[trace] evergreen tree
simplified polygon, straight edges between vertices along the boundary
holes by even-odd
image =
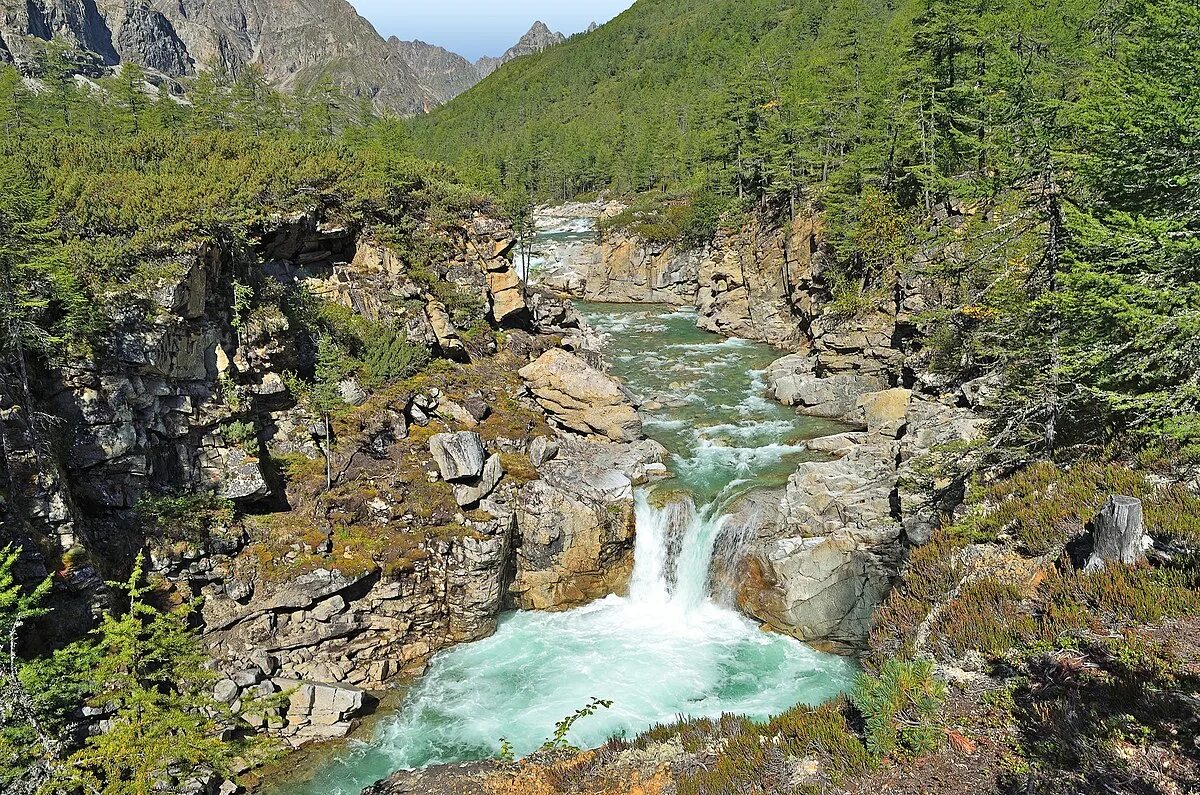
[[[45,616],[49,611],[41,606],[52,584],[47,580],[31,591],[26,591],[15,581],[14,568],[20,556],[20,550],[7,547],[0,550],[0,638],[2,642],[0,666],[0,788],[14,795],[33,795],[40,792],[55,774],[54,766],[61,756],[62,747],[51,726],[47,724],[34,696],[26,686],[22,678],[23,667],[18,648],[21,630],[28,622]]]
[[[37,75],[51,87],[58,122],[62,129],[70,129],[73,120],[72,112],[78,98],[74,77],[76,69],[73,49],[67,42],[56,38],[47,43],[39,54],[37,65]]]
[[[1080,400],[1103,405],[1112,423],[1156,436],[1165,433],[1190,443],[1200,438],[1200,230],[1200,108],[1196,101],[1196,75],[1200,69],[1200,7],[1182,0],[1140,0],[1132,5],[1127,37],[1112,59],[1103,59],[1092,73],[1087,92],[1070,115],[1077,152],[1066,164],[1079,175],[1070,185],[1070,201],[1065,208],[1069,238],[1054,309],[1063,320],[1064,377],[1082,385]]]
[[[108,730],[87,739],[85,747],[70,756],[63,767],[63,782],[100,795],[142,795],[178,791],[187,779],[207,771],[226,774],[235,749],[221,737],[233,723],[228,711],[210,696],[215,674],[205,666],[208,659],[187,621],[194,605],[163,611],[148,603],[154,589],[145,582],[141,557],[127,581],[109,585],[126,593],[129,605],[122,616],[106,615],[93,635],[101,658],[92,674],[94,706],[112,711]]]
[[[135,63],[128,61],[122,64],[117,74],[108,84],[112,93],[112,99],[119,112],[119,125],[135,136],[143,130],[145,123],[145,115],[150,102],[146,94],[146,74],[144,69]]]

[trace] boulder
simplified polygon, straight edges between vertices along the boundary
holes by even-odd
[[[339,382],[337,389],[340,400],[347,405],[354,406],[359,406],[366,402],[368,398],[367,392],[362,387],[356,379],[348,379]]]
[[[519,277],[513,269],[509,268],[502,271],[488,272],[487,279],[488,289],[491,297],[493,318],[497,324],[503,325],[517,318],[524,316],[528,311]]]
[[[345,737],[352,730],[355,720],[367,713],[373,702],[364,691],[356,688],[338,685],[285,679],[275,679],[274,683],[280,692],[288,694],[287,721],[287,734],[299,741],[330,740]]]
[[[543,481],[534,481],[520,491],[517,509],[517,523],[520,541],[517,553],[517,572],[511,588],[518,608],[529,610],[562,610],[580,606],[626,589],[633,570],[633,502],[622,494],[609,501],[575,493]]]
[[[219,491],[220,497],[231,500],[255,500],[270,494],[270,488],[264,477],[259,460],[239,448],[231,448],[222,451],[223,469]]]
[[[430,438],[429,449],[445,481],[452,483],[463,483],[476,482],[483,474],[487,459],[482,438],[479,434],[471,432],[437,434]]]
[[[463,402],[463,406],[469,415],[477,422],[482,422],[488,418],[492,412],[491,407],[481,393],[477,392],[468,395]]]
[[[774,363],[767,371],[767,383],[776,399],[785,405],[796,406],[804,414],[832,419],[853,418],[858,407],[858,401],[864,395],[885,389],[887,384],[877,376],[842,373],[823,378],[816,374],[816,360],[802,355],[790,355]]]
[[[789,481],[780,504],[781,517],[763,525],[748,545],[736,586],[737,601],[747,613],[778,630],[841,651],[865,646],[873,611],[883,600],[902,558],[901,526],[894,515],[893,502],[898,480],[896,461],[899,442],[868,433],[849,433],[810,442],[809,447],[838,457],[833,460],[802,463]]]
[[[531,443],[529,455],[532,463],[535,468],[541,467],[545,463],[555,457],[559,451],[559,444],[553,440],[543,436],[539,436]]]
[[[454,485],[454,491],[456,502],[462,507],[467,508],[476,506],[484,499],[493,493],[503,476],[504,472],[499,454],[495,454],[490,457],[485,464],[479,477],[470,483],[459,483]]]
[[[538,403],[562,426],[580,434],[605,437],[614,441],[635,441],[641,437],[642,429],[638,412],[627,394],[616,380],[592,367],[577,356],[559,348],[554,348],[520,371]]]
[[[478,426],[480,420],[463,405],[449,400],[442,400],[436,410],[437,416],[443,420],[447,420],[466,428],[474,428]]]
[[[448,358],[461,359],[466,355],[465,348],[444,304],[435,300],[430,300],[426,307],[426,314],[439,347]]]
[[[882,559],[850,534],[840,533],[832,536],[813,538],[792,537],[778,540],[762,554],[751,559],[738,593],[739,605],[747,612],[773,628],[806,641],[840,649],[859,647],[866,641],[873,611],[884,599],[895,574],[894,561]]]

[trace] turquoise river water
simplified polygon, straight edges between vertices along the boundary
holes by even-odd
[[[579,306],[591,324],[605,334],[614,373],[658,409],[645,413],[646,433],[668,447],[673,479],[654,488],[670,488],[671,499],[657,500],[645,489],[637,495],[635,570],[629,593],[565,613],[514,613],[503,618],[495,637],[442,652],[408,694],[397,712],[378,723],[371,738],[353,742],[322,763],[309,780],[279,789],[295,795],[353,795],[396,770],[493,757],[506,737],[520,756],[537,749],[561,719],[596,697],[612,700],[612,707],[577,724],[569,739],[580,747],[596,746],[611,736],[630,735],[681,715],[714,717],[729,711],[762,719],[801,703],[819,703],[846,689],[855,671],[849,662],[779,635],[768,633],[709,593],[713,551],[723,544],[723,510],[747,489],[779,486],[808,454],[802,441],[839,431],[835,425],[799,417],[765,397],[762,370],[780,354],[766,346],[697,331],[693,313],[661,307]]]

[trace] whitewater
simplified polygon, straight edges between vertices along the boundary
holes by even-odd
[[[725,531],[727,514],[749,490],[780,487],[798,463],[811,457],[803,441],[840,430],[829,423],[799,417],[764,397],[763,371],[777,353],[765,345],[717,337],[697,330],[693,313],[668,308],[580,305],[590,324],[604,334],[614,371],[632,390],[663,407],[645,415],[646,432],[670,450],[673,480],[636,493],[635,568],[627,596],[612,596],[580,609],[561,613],[514,613],[503,617],[494,637],[440,653],[394,714],[380,722],[369,739],[354,742],[323,763],[305,783],[289,783],[286,792],[304,795],[352,795],[397,770],[484,759],[498,755],[504,737],[519,756],[537,750],[559,721],[596,697],[612,701],[612,707],[576,724],[569,738],[576,746],[589,747],[685,716],[715,717],[728,712],[764,719],[801,703],[817,704],[847,689],[855,672],[850,661],[819,652],[791,638],[766,632],[713,592],[713,560],[735,558],[738,540]]]

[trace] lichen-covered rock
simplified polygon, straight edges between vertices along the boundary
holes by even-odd
[[[626,590],[633,568],[634,516],[634,483],[645,483],[667,455],[659,443],[647,439],[632,444],[602,443],[566,438],[555,444],[557,454],[538,465],[543,479],[526,485],[517,496],[517,569],[512,588],[518,606],[527,609],[566,609]]]
[[[628,394],[615,379],[590,366],[579,357],[560,348],[553,348],[519,372],[538,402],[563,427],[581,434],[605,437],[614,441],[634,441],[642,437],[641,419]]]
[[[861,395],[856,403],[855,418],[862,426],[867,428],[868,433],[897,439],[906,429],[910,404],[913,394],[911,390],[900,388]]]
[[[478,480],[483,473],[487,458],[482,438],[477,433],[469,432],[437,434],[430,438],[429,448],[443,478],[450,483],[464,483]]]
[[[789,355],[773,363],[766,372],[768,386],[777,400],[786,405],[795,406],[804,414],[833,419],[854,418],[860,397],[864,395],[882,390],[887,384],[880,378],[852,373],[843,373],[822,377],[817,374],[818,363],[816,359],[803,355]]]

